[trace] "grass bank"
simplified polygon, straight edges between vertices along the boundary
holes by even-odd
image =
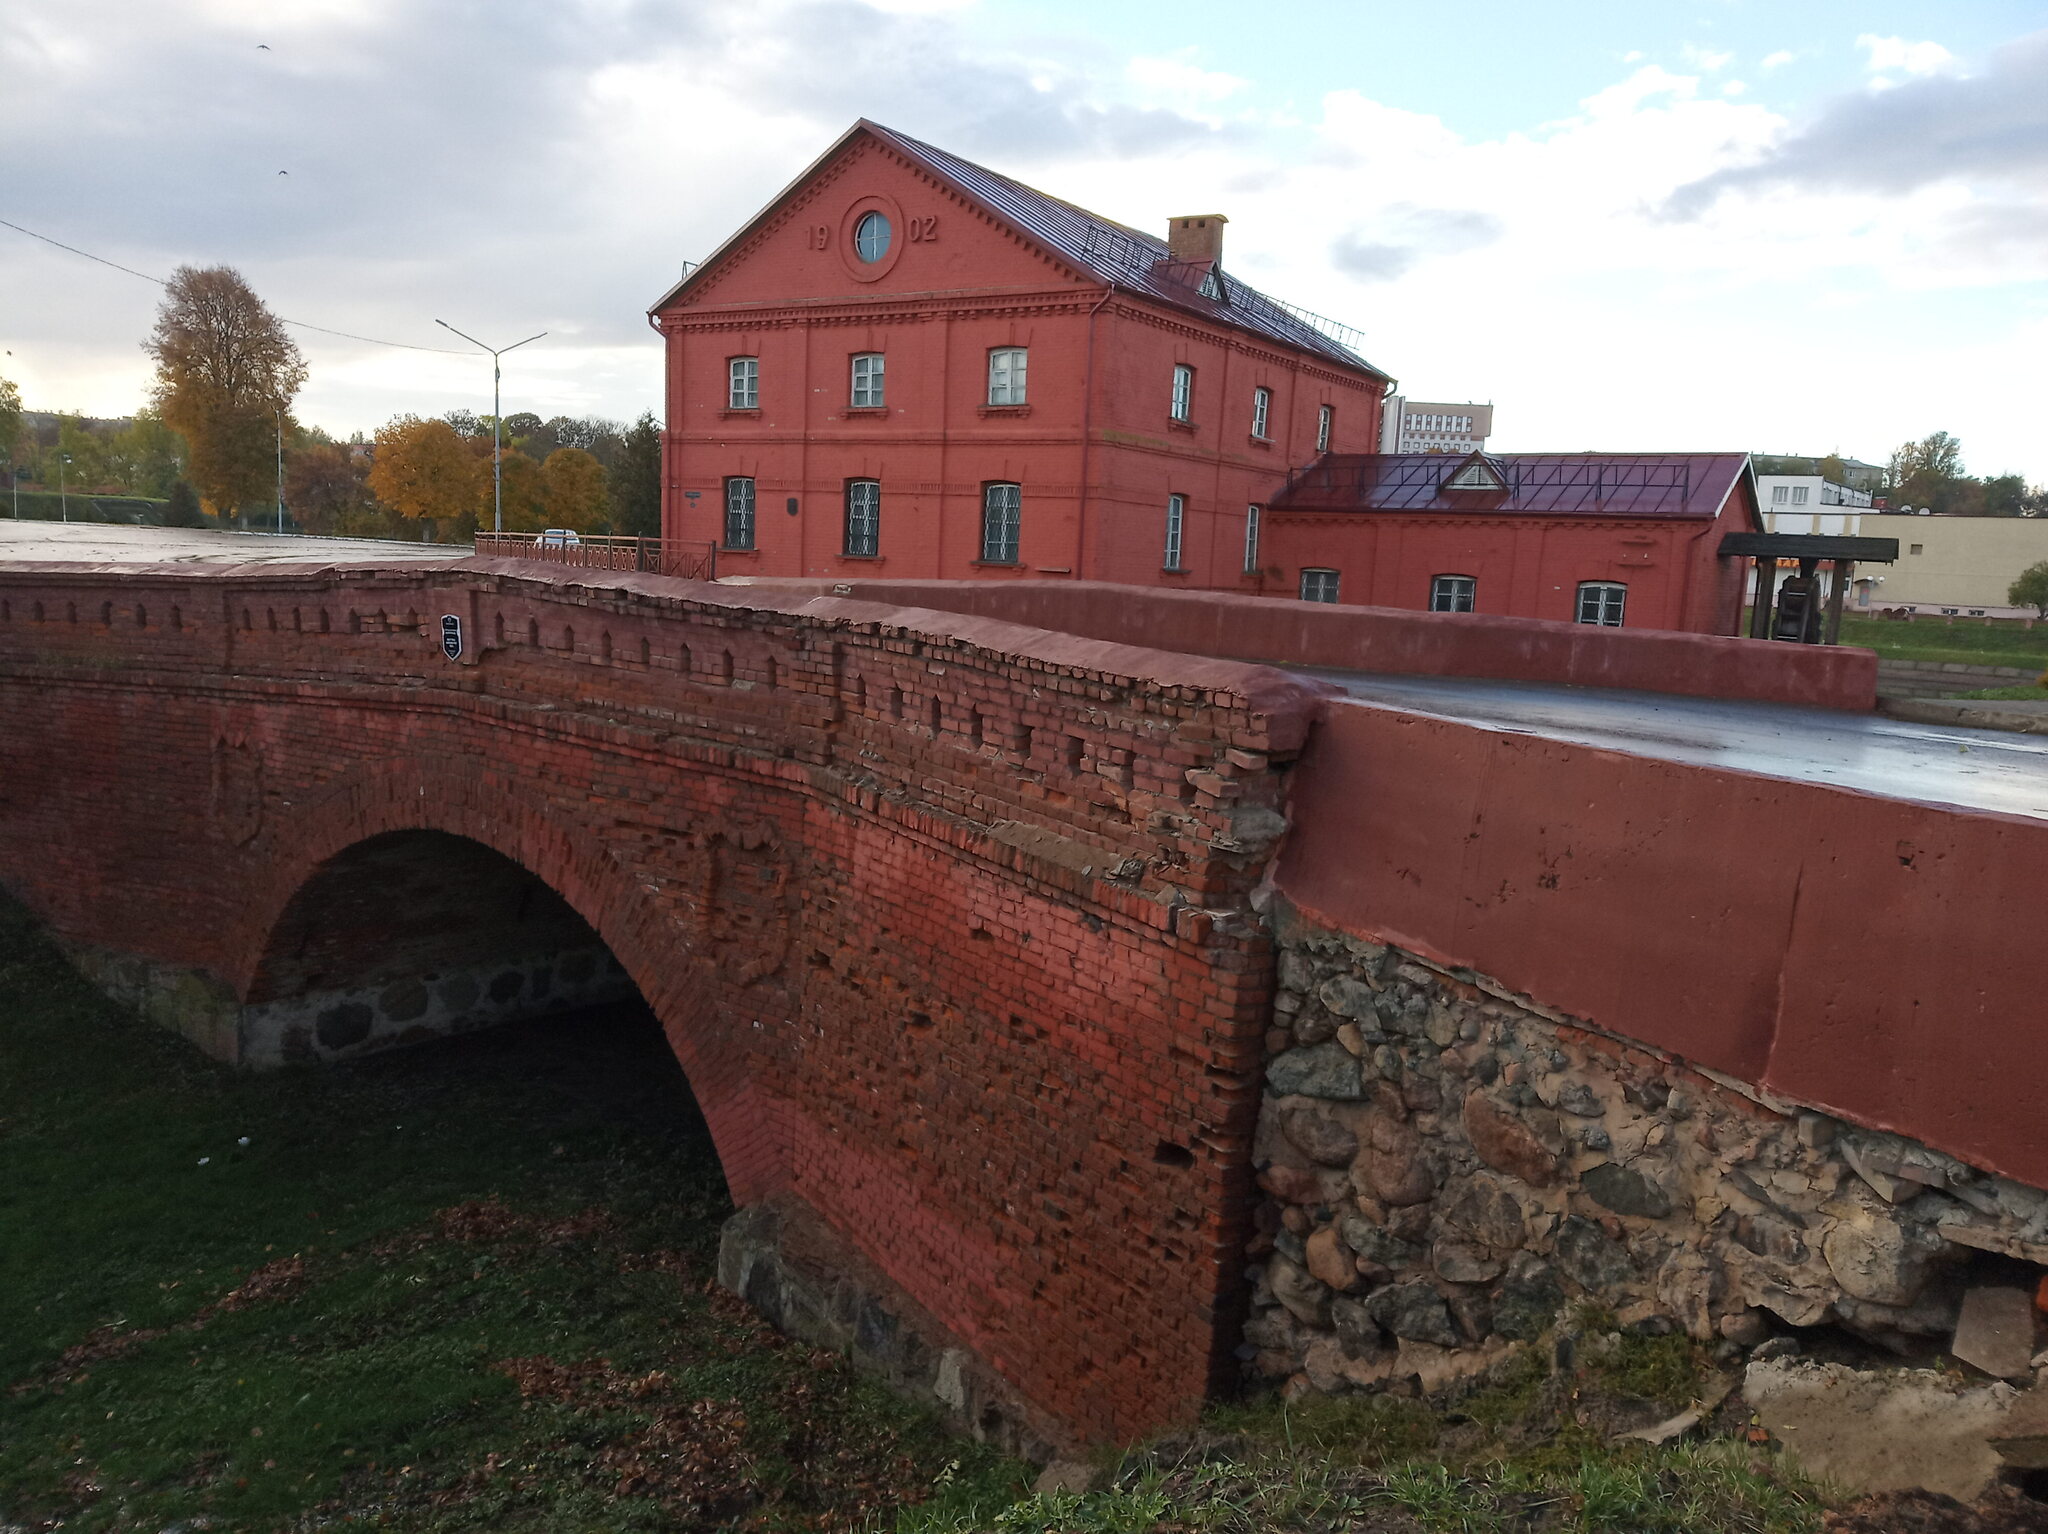
[[[1938,618],[1923,618],[1911,622],[1844,615],[1840,642],[1870,648],[1883,658],[2048,670],[2048,623],[2037,623],[2030,631],[2017,620],[1959,620],[1951,626]]]
[[[476,1036],[340,1069],[240,1077],[110,1010],[12,910],[0,913],[0,1525],[95,1530],[186,1528],[798,1529],[859,1527],[933,1496],[989,1504],[1014,1498],[1024,1470],[954,1438],[830,1357],[784,1341],[707,1284],[727,1197],[715,1156],[672,1056],[646,1013],[630,1008]]]

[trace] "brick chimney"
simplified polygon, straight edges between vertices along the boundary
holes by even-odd
[[[1220,263],[1223,238],[1223,227],[1228,221],[1225,216],[1219,214],[1177,216],[1170,220],[1168,236],[1169,258],[1175,262],[1197,262]]]

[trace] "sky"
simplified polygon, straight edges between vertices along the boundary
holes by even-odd
[[[1522,0],[1292,0],[1262,7],[1187,0],[11,0],[0,11],[0,219],[157,278],[181,264],[235,266],[283,317],[404,347],[295,329],[311,370],[297,416],[342,436],[401,414],[490,409],[490,362],[435,325],[438,318],[496,345],[548,332],[505,360],[505,410],[631,419],[662,404],[649,306],[863,114],[1125,223],[1162,231],[1173,214],[1222,211],[1230,220],[1224,264],[1241,279],[1363,331],[1365,354],[1414,398],[1495,403],[1497,449],[1830,452],[1881,462],[1898,442],[1943,429],[1961,438],[1968,471],[2048,481],[2048,1],[1588,0],[1545,6]],[[0,227],[0,367],[31,407],[123,416],[145,399],[155,285]]]

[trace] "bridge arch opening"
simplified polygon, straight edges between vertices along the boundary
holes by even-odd
[[[608,945],[563,896],[519,862],[477,841],[444,831],[420,829],[386,832],[355,843],[318,865],[285,904],[256,963],[243,1007],[241,1059],[252,1066],[341,1059],[501,1024],[639,1001],[640,992]]]

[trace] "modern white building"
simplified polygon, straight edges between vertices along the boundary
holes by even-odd
[[[1769,532],[1795,534],[1859,535],[1861,516],[1873,506],[1870,492],[1831,482],[1817,475],[1759,475],[1756,482],[1759,502]]]
[[[1492,427],[1493,407],[1489,404],[1412,401],[1398,395],[1388,397],[1384,402],[1380,451],[1390,453],[1448,453],[1460,455],[1485,448]]]

